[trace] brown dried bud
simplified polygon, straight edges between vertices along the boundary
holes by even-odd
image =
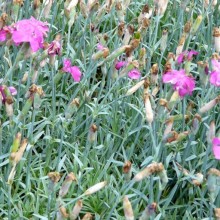
[[[62,205],[59,209],[60,212],[63,218],[68,218],[69,217],[69,213],[68,215],[66,208],[63,206]]]
[[[167,62],[164,67],[164,73],[166,73],[172,71],[172,67],[171,63]]]
[[[189,21],[185,24],[184,29],[184,31],[185,33],[189,33],[191,29],[192,25],[191,21]]]
[[[125,23],[124,22],[120,22],[120,24],[118,26],[118,33],[119,37],[122,37],[124,33]]]
[[[131,167],[132,163],[130,161],[126,161],[123,166],[123,173],[127,174],[128,173],[131,171]]]
[[[216,27],[214,27],[213,32],[213,36],[215,37],[219,37],[220,35],[220,28]]]
[[[91,213],[88,213],[84,215],[82,219],[83,220],[91,220],[93,217]]]
[[[2,15],[0,17],[0,29],[1,29],[5,26],[7,18],[8,18],[8,15],[6,13],[2,13]]]
[[[186,34],[184,33],[183,33],[179,41],[178,47],[179,46],[183,46],[185,42],[186,38]]]
[[[168,101],[165,99],[160,99],[159,101],[159,105],[162,106],[167,107],[167,105]]]
[[[212,175],[219,176],[220,178],[220,170],[219,170],[215,168],[211,168],[208,173],[208,175]]]
[[[215,208],[214,211],[215,212],[215,216],[216,220],[220,220],[220,208]]]
[[[60,179],[61,177],[59,172],[49,172],[47,176],[48,176],[53,183],[57,183]]]
[[[176,131],[172,131],[170,132],[171,136],[167,138],[167,142],[170,143],[177,140],[178,138],[178,133]]]
[[[142,14],[147,13],[149,13],[149,8],[148,4],[145,4],[142,10]]]
[[[13,4],[16,5],[22,6],[23,4],[23,0],[13,0]]]
[[[150,71],[151,73],[152,74],[157,75],[158,73],[158,64],[153,64],[153,66],[152,66]]]
[[[127,28],[131,36],[132,35],[133,35],[135,30],[133,25],[128,25]]]
[[[138,47],[140,43],[140,39],[132,39],[130,43],[131,46],[133,50],[137,48]]]

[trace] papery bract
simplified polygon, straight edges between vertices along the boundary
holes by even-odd
[[[215,137],[212,141],[212,147],[213,153],[216,159],[220,160],[220,138]]]
[[[171,72],[167,72],[167,73],[163,75],[163,82],[166,83],[171,83],[173,86],[174,90],[178,91],[179,95],[182,97],[183,97],[188,94],[191,95],[192,95],[192,92],[195,87],[195,83],[194,78],[191,77],[186,75],[184,69],[180,69],[182,70],[172,70]]]
[[[132,79],[139,79],[141,77],[141,73],[138,71],[140,70],[134,69],[130,70],[128,73],[128,77]]]
[[[210,75],[210,83],[218,87],[220,87],[220,62],[218,62],[218,61],[214,59],[210,62],[212,62],[213,70]]]
[[[13,42],[17,45],[21,44],[19,43],[29,42],[32,50],[34,52],[38,51],[41,48],[43,48],[44,37],[46,36],[48,31],[49,31],[48,24],[44,22],[39,21],[32,17],[29,19],[20,20],[13,25],[14,29],[11,33]]]

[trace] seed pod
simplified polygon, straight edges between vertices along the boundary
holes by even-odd
[[[75,175],[71,172],[72,173],[69,173],[66,177],[65,181],[63,183],[61,188],[59,192],[59,196],[62,197],[64,197],[68,192],[69,188],[74,180],[75,182],[76,180],[76,179]]]
[[[103,181],[103,182],[98,183],[91,187],[85,191],[84,195],[90,195],[94,193],[95,193],[103,188],[107,185],[107,181]]]
[[[74,220],[78,218],[76,217],[78,217],[83,205],[82,200],[78,200],[73,208],[72,212],[70,214],[70,220]]]
[[[127,196],[124,196],[123,203],[124,214],[125,216],[125,220],[134,220],[134,215],[132,207],[130,202]]]

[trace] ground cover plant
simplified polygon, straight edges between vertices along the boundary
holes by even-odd
[[[219,161],[220,157],[219,108],[220,96],[219,92],[220,82],[220,2],[213,0],[176,1],[172,0],[129,0],[109,0],[105,1],[91,0],[50,0],[46,1],[36,0],[0,1],[0,171],[0,219],[103,219],[131,220],[136,219],[220,219],[220,197],[219,192],[220,178]]]

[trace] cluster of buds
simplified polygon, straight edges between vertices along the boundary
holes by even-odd
[[[16,167],[20,160],[21,160],[25,150],[27,146],[27,139],[25,138],[21,141],[21,132],[17,133],[13,142],[11,149],[10,157],[10,161],[12,165],[12,169],[9,175],[8,179],[8,183],[11,184],[13,182],[16,171]]]
[[[25,95],[28,99],[25,104],[21,112],[20,113],[19,118],[20,120],[24,118],[27,114],[31,107],[33,106],[34,109],[39,109],[42,101],[41,98],[45,95],[43,90],[41,89],[43,88],[34,84],[32,84],[32,85],[29,89],[29,90]]]
[[[214,168],[211,168],[208,173],[207,186],[207,187],[209,191],[210,195],[209,194],[211,202],[214,203],[217,196],[219,192],[219,188],[220,176],[220,171]]]

